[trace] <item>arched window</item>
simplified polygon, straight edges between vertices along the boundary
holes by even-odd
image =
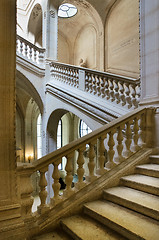
[[[37,119],[37,159],[41,158],[42,156],[42,122],[41,115],[40,113]]]
[[[65,3],[61,5],[60,6],[58,10],[58,17],[64,18],[68,18],[72,17],[77,14],[77,8],[73,5],[69,3]]]
[[[92,133],[92,131],[83,120],[80,120],[80,125],[79,129],[80,137],[82,137],[90,133],[91,131]]]
[[[62,147],[62,120],[59,120],[58,124],[57,133],[57,149],[58,149]],[[62,169],[62,165],[64,164],[59,164],[58,169],[62,170],[60,169]]]
[[[62,147],[62,120],[59,120],[57,131],[57,149],[58,149]]]

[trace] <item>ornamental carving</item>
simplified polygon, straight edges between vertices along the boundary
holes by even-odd
[[[53,18],[55,18],[55,11],[51,10],[50,11],[50,16]]]
[[[42,13],[42,11],[41,7],[38,3],[34,8],[32,12],[32,16],[34,20]]]

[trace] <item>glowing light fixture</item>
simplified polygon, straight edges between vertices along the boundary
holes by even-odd
[[[72,17],[77,14],[77,9],[74,5],[67,3],[65,3],[61,5],[60,6],[58,10],[58,17],[64,18],[68,18]]]

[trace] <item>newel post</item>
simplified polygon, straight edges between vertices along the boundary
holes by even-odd
[[[33,191],[33,188],[31,180],[31,175],[32,175],[34,171],[34,167],[29,163],[17,163],[18,183],[18,189],[20,198],[21,206],[21,214],[25,221],[30,220],[28,219],[32,218],[31,210],[33,202],[33,198],[31,195]]]
[[[146,111],[146,127],[145,125],[146,129],[145,128],[146,132],[146,136],[145,138],[146,142],[146,146],[151,148],[152,147],[154,146],[154,137],[153,137],[155,133],[154,130],[155,132],[155,120],[154,118],[156,109],[152,107],[151,108],[147,108]]]
[[[83,91],[85,90],[85,70],[80,70],[79,68],[79,89]]]

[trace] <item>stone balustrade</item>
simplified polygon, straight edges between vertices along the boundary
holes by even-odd
[[[61,63],[51,62],[50,64],[50,68],[51,76],[55,79],[69,85],[74,87],[79,88],[79,67],[71,65]]]
[[[77,88],[81,90],[89,93],[95,96],[97,96],[120,105],[126,107],[127,109],[134,108],[134,109],[138,107],[140,99],[140,80],[130,78],[109,73],[89,69],[61,63],[51,62],[50,65],[51,76],[56,80],[60,81],[66,84]]]
[[[85,136],[53,152],[30,164],[30,171],[27,166],[27,172],[25,173],[26,166],[22,170],[22,165],[19,169],[19,175],[22,179],[21,184],[21,192],[23,211],[28,217],[29,211],[31,214],[31,208],[32,200],[29,201],[32,189],[31,184],[28,179],[29,179],[31,174],[37,171],[40,172],[40,179],[39,183],[40,191],[39,196],[42,204],[38,208],[38,214],[45,212],[49,208],[46,204],[47,193],[46,188],[47,184],[46,177],[46,173],[50,164],[52,164],[54,168],[52,176],[53,180],[52,189],[53,187],[54,196],[51,200],[49,209],[54,207],[60,202],[68,198],[73,194],[102,175],[113,169],[139,150],[146,147],[152,147],[153,122],[154,110],[153,108],[139,108],[121,117]],[[59,184],[60,172],[58,167],[64,156],[66,159],[66,167],[65,165],[66,176],[65,180],[66,188],[61,196],[60,191],[60,182]],[[77,167],[77,176],[78,180],[73,187],[72,183],[73,181],[73,160],[76,161]],[[85,173],[84,164],[86,160],[89,169],[88,174]],[[87,146],[88,150],[87,161],[84,153]],[[24,190],[27,190],[27,195],[24,194]],[[97,147],[97,156],[95,150]]]
[[[45,49],[37,47],[37,46],[31,43],[25,39],[18,35],[17,36],[17,49],[16,51],[18,55],[23,57],[24,58],[28,60],[32,63],[37,64],[41,66],[43,66],[45,61]]]

